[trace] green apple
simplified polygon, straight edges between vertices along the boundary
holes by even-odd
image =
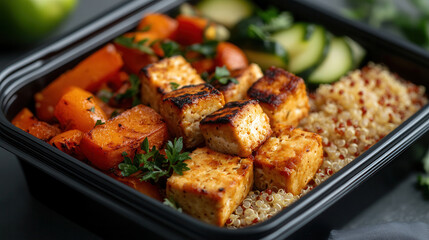
[[[77,0],[0,0],[0,42],[6,42],[18,44],[27,44],[38,40],[56,27],[76,6]]]

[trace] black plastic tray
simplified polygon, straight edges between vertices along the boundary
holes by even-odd
[[[26,176],[29,187],[32,194],[53,208],[100,235],[108,238],[119,237],[123,238],[135,236],[174,239],[247,239],[301,237],[312,238],[323,237],[331,227],[340,225],[354,211],[346,212],[350,208],[360,209],[348,204],[335,204],[347,194],[346,200],[354,199],[360,202],[367,202],[362,191],[367,192],[365,181],[391,162],[429,131],[429,105],[427,105],[391,133],[333,176],[305,196],[277,215],[266,221],[251,227],[234,230],[212,226],[180,213],[132,189],[16,128],[9,121],[23,106],[32,106],[33,95],[60,74],[115,37],[134,28],[144,12],[166,12],[172,10],[182,1],[169,1],[136,1],[128,2],[103,18],[28,56],[0,73],[0,144],[19,158]],[[368,51],[368,60],[383,63],[402,76],[418,84],[429,86],[429,82],[423,80],[429,75],[429,55],[414,46],[388,38],[363,25],[346,20],[319,9],[306,1],[289,1],[285,2],[273,1],[274,4],[292,12],[299,20],[306,20],[322,24],[335,33],[348,35],[364,46]],[[397,161],[374,179],[378,180],[393,173],[396,165],[403,164]],[[371,180],[370,185],[380,181]]]

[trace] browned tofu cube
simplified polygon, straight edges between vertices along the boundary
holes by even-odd
[[[270,67],[265,73],[265,76],[261,78],[251,86],[248,92],[248,97],[251,99],[257,99],[267,115],[269,116],[272,127],[277,124],[286,124],[294,126],[298,125],[300,120],[308,115],[309,110],[309,106],[305,83],[302,78],[300,78],[282,69],[274,67]]]
[[[195,85],[204,83],[200,76],[182,56],[173,56],[175,57],[166,58],[156,63],[148,65],[148,66],[142,69],[141,80],[142,85],[141,88],[141,95],[142,103],[150,106],[158,112],[159,112],[159,106],[163,95],[171,91],[175,88],[180,88],[189,85]]]
[[[208,84],[201,84],[199,85],[190,85],[168,93],[164,95],[160,108],[160,113],[166,121],[170,132],[176,137],[183,137],[184,146],[187,148],[193,148],[203,143],[204,139],[199,128],[200,122],[203,118],[224,106],[224,99],[222,94],[215,88]]]
[[[323,153],[322,140],[320,136],[314,133],[304,131],[300,129],[295,129],[291,126],[287,127],[275,129],[273,135],[260,147],[256,153],[254,162],[255,166],[255,187],[262,190],[273,187],[282,188],[295,195],[299,194],[308,183],[312,179],[323,162]]]
[[[263,74],[260,68],[257,64],[250,64],[249,66],[243,69],[236,70],[231,73],[232,77],[234,77],[238,82],[238,84],[231,82],[225,85],[214,82],[214,86],[220,91],[221,91],[225,98],[225,102],[237,101],[246,99],[248,90],[252,85],[256,81],[263,76]]]
[[[174,199],[183,210],[185,212],[205,222],[219,226],[223,226],[230,215],[239,205],[247,195],[253,184],[253,160],[249,158],[243,158],[220,153],[205,147],[194,150],[190,155],[191,159],[185,161],[190,169],[190,170],[183,172],[183,175],[173,174],[167,181],[166,193],[168,197]]]
[[[257,100],[242,100],[244,101],[239,101],[227,103],[223,108],[209,115],[200,122],[200,128],[205,140],[207,146],[208,146],[212,149],[223,153],[232,154],[244,157],[251,155],[253,151],[257,149],[272,133],[268,116],[264,113]]]

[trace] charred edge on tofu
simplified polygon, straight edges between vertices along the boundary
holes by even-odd
[[[252,86],[248,91],[248,96],[253,99],[258,99],[260,102],[275,106],[280,105],[287,96],[287,95],[292,94],[296,91],[299,85],[304,83],[303,79],[292,74],[280,68],[272,67],[266,70],[264,77],[255,82]],[[265,87],[274,83],[280,77],[284,77],[287,79],[282,84],[280,88],[280,94],[275,94],[268,88]],[[264,86],[264,90],[257,88],[260,84]]]
[[[180,109],[184,108],[183,107],[192,103],[199,99],[203,99],[211,95],[219,95],[221,94],[217,89],[213,87],[209,84],[203,84],[199,85],[190,85],[186,86],[174,91],[180,91],[185,92],[184,89],[195,87],[200,87],[200,88],[197,92],[189,93],[185,93],[185,94],[173,97],[168,97],[163,99],[163,102],[169,101],[171,102]]]
[[[241,110],[244,107],[248,105],[253,105],[258,104],[258,100],[248,100],[244,101],[240,101],[230,102],[226,104],[223,108],[209,115],[200,122],[200,124],[204,125],[205,124],[221,124],[232,123],[234,119],[238,114]]]

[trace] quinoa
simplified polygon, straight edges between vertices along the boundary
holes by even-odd
[[[286,193],[283,189],[268,189],[264,191],[251,191],[243,202],[228,219],[226,226],[230,228],[236,228],[251,225],[265,220],[277,213],[324,181],[349,163],[394,129],[428,102],[424,94],[425,88],[405,81],[397,75],[390,72],[386,67],[372,63],[362,69],[351,72],[334,84],[321,85],[315,92],[310,94],[310,114],[300,122],[300,127],[307,131],[319,134],[323,138],[324,156],[324,162],[308,186],[295,196],[290,193]]]

